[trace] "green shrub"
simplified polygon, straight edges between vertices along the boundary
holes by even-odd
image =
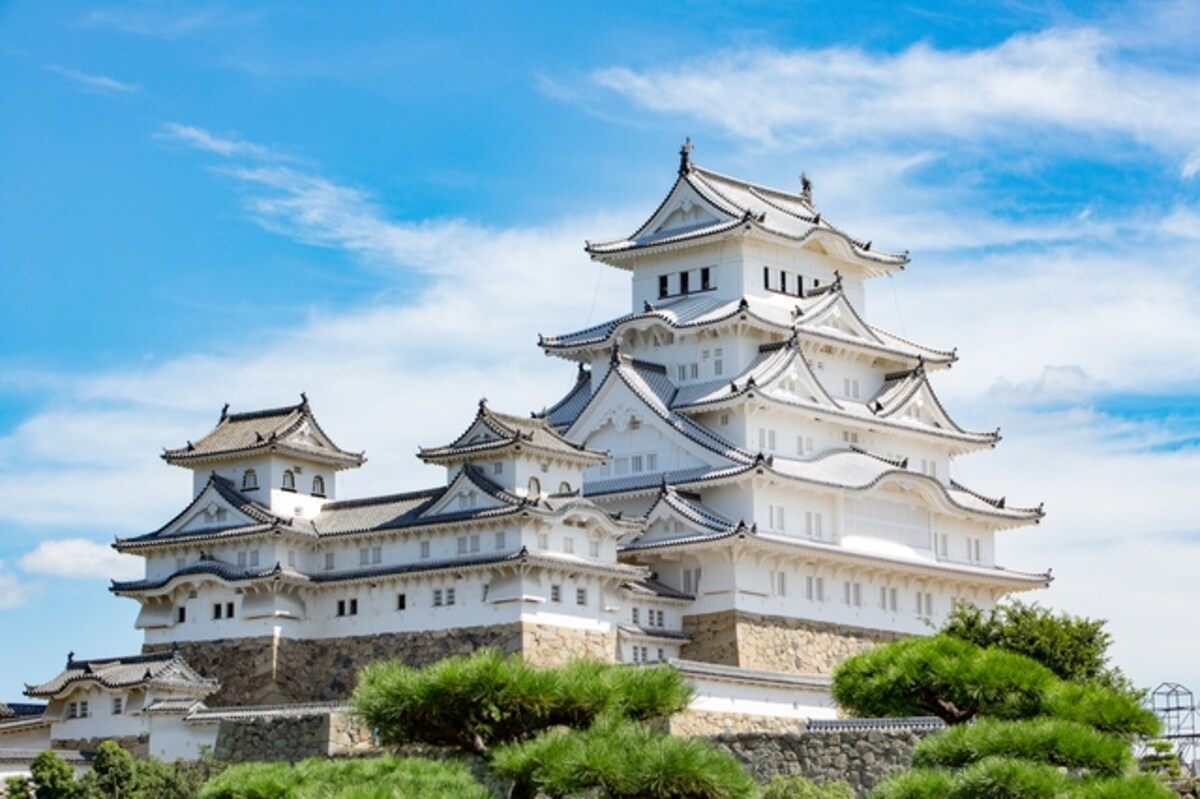
[[[1087,769],[1098,775],[1117,777],[1133,765],[1132,753],[1124,741],[1076,722],[1046,718],[1018,721],[999,721],[980,718],[972,724],[952,727],[919,743],[913,752],[913,764],[918,767],[943,768],[962,768],[985,758],[997,756],[1042,761],[1051,765],[1077,769]]]
[[[461,763],[410,758],[382,757],[362,760],[332,760],[316,758],[300,762],[294,766],[282,763],[249,763],[231,767],[205,785],[200,795],[202,799],[425,799],[432,797],[451,799],[492,799],[492,794],[475,780],[468,769]]]
[[[1066,682],[1061,681],[1047,688],[1043,711],[1048,715],[1080,722],[1102,731],[1127,739],[1137,736],[1153,736],[1159,733],[1159,721],[1152,711],[1142,706],[1134,695],[1093,684]]]
[[[950,795],[952,780],[950,773],[926,769],[917,769],[896,776],[872,789],[869,795],[869,799],[947,799]]]
[[[38,754],[31,763],[31,775],[38,799],[71,799],[77,791],[73,768],[60,756],[53,751],[47,750]]]
[[[854,792],[850,785],[842,781],[829,781],[818,783],[800,776],[774,776],[763,789],[762,799],[854,799]]]
[[[29,779],[24,776],[10,776],[4,780],[5,792],[5,796],[11,799],[24,799],[29,795],[32,788],[32,784]]]
[[[624,721],[605,721],[582,732],[566,730],[544,734],[532,740],[499,747],[492,754],[492,767],[499,774],[513,780],[516,785],[514,796],[531,796],[539,792],[551,797],[566,797],[598,787],[610,799],[741,799],[756,796],[756,786],[735,759],[701,740],[667,736],[641,724]]]

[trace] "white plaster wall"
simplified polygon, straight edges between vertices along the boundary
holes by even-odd
[[[837,708],[830,695],[826,691],[790,686],[774,686],[727,682],[709,678],[690,676],[689,680],[695,692],[689,708],[696,711],[731,713],[795,719],[837,719]]]
[[[124,691],[114,691],[93,685],[78,686],[61,700],[55,700],[48,709],[47,715],[59,716],[51,725],[51,739],[82,739],[108,737],[136,736],[147,732],[146,718],[135,711],[141,708],[141,691],[131,695]],[[89,716],[85,718],[66,719],[66,707],[68,703],[86,700],[89,704]],[[126,701],[122,714],[112,714],[112,700],[116,695]]]
[[[690,280],[693,293],[697,293],[700,283],[698,272],[699,268],[708,267],[712,270],[710,274],[715,290],[703,294],[722,300],[734,299],[740,296],[740,249],[736,241],[723,241],[704,246],[666,252],[647,258],[640,258],[633,262],[631,286],[631,308],[639,312],[647,301],[656,304],[664,301],[659,298],[659,275],[669,275],[671,300],[678,295],[678,274],[683,271],[697,270]]]
[[[0,724],[0,749],[19,749],[40,750],[50,748],[50,725],[21,729],[7,729]]]
[[[219,725],[214,722],[197,723],[185,721],[183,715],[167,714],[155,714],[149,717],[150,755],[166,762],[199,759],[203,748],[211,749],[215,746]]]

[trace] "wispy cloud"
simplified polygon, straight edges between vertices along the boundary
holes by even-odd
[[[142,88],[138,85],[119,81],[108,76],[90,74],[68,68],[55,64],[46,64],[45,69],[68,79],[78,87],[85,91],[104,94],[130,94],[140,92]]]
[[[240,11],[233,11],[217,5],[176,14],[148,9],[98,9],[90,11],[81,18],[80,23],[88,27],[104,28],[128,34],[168,40],[176,39],[207,31],[242,26],[255,21],[259,15]]]
[[[280,157],[268,148],[248,141],[218,135],[197,127],[172,122],[164,124],[155,136],[161,140],[175,142],[190,148],[226,157],[247,157],[257,159],[270,159]]]
[[[118,553],[110,547],[86,539],[72,538],[41,541],[35,549],[23,556],[18,565],[28,573],[54,577],[102,579],[132,579],[144,575],[144,561],[140,558]]]
[[[1087,137],[1113,136],[1150,146],[1184,162],[1200,143],[1200,109],[1183,99],[1200,95],[1200,77],[1191,71],[1175,73],[1120,58],[1120,38],[1095,29],[1052,29],[1041,33],[1017,35],[989,49],[943,50],[921,43],[893,55],[843,47],[812,50],[739,49],[682,63],[638,69],[618,65],[593,73],[595,83],[652,112],[686,115],[714,125],[737,138],[760,144],[790,146],[800,143],[856,147],[881,140],[917,142],[1006,137],[1035,138],[1046,148],[1048,133],[1056,132]]]

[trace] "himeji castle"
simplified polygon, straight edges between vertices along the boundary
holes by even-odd
[[[346,700],[358,668],[377,658],[401,658],[416,666],[490,646],[548,665],[582,657],[615,663],[671,662],[696,685],[696,730],[740,716],[783,720],[833,717],[828,677],[840,661],[879,642],[930,632],[959,601],[989,607],[1005,594],[1046,587],[1050,574],[1013,571],[997,564],[997,535],[1039,522],[1043,509],[1014,504],[949,479],[954,458],[996,447],[999,432],[964,429],[940,402],[933,384],[957,353],[912,342],[867,322],[866,282],[900,272],[909,260],[841,231],[816,210],[807,178],[793,194],[717,174],[692,162],[690,142],[681,149],[676,178],[650,217],[625,238],[585,244],[592,260],[630,274],[631,311],[602,325],[539,338],[544,353],[569,361],[575,378],[563,396],[532,415],[503,414],[483,401],[456,439],[418,451],[423,461],[446,469],[442,485],[390,496],[343,499],[336,490],[339,471],[363,467],[365,455],[340,448],[319,424],[309,402],[253,412],[222,411],[213,430],[163,454],[166,463],[192,471],[192,500],[158,530],[117,540],[116,549],[145,558],[145,578],[112,584],[112,592],[137,602],[146,656],[188,676],[174,700],[158,685],[160,707],[185,708],[211,736],[213,707]],[[78,675],[52,679],[30,694],[52,699],[46,716],[78,719],[80,704],[116,690]],[[139,713],[144,686],[121,707]]]

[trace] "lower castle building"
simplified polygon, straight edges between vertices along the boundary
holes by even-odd
[[[969,489],[949,478],[953,459],[997,445],[999,432],[965,430],[952,419],[933,389],[933,378],[957,359],[956,352],[913,343],[866,322],[866,281],[901,270],[908,256],[883,252],[833,226],[816,211],[807,179],[798,194],[774,190],[700,168],[684,145],[676,179],[651,217],[627,238],[586,245],[593,259],[631,273],[631,313],[585,330],[540,338],[543,351],[573,363],[574,378],[562,398],[528,417],[499,413],[485,403],[452,443],[420,450],[419,458],[446,471],[437,487],[378,497],[339,499],[337,473],[364,465],[364,454],[340,449],[318,423],[306,398],[294,406],[244,413],[222,412],[213,430],[162,457],[193,472],[191,501],[159,530],[117,540],[116,549],[145,558],[145,578],[112,584],[112,591],[139,603],[144,652],[130,658],[69,662],[63,674],[26,692],[51,701],[43,716],[56,746],[98,735],[146,735],[150,751],[188,756],[220,708],[345,701],[359,667],[375,659],[399,658],[417,666],[491,646],[544,665],[582,658],[621,663],[672,662],[697,685],[691,732],[749,717],[784,722],[834,716],[828,680],[838,662],[881,641],[927,632],[959,601],[990,607],[1004,594],[1048,586],[1050,576],[1008,570],[995,562],[998,533],[1040,521],[1043,512]],[[0,749],[6,738],[27,721],[0,721]],[[195,732],[170,733],[169,717]]]

